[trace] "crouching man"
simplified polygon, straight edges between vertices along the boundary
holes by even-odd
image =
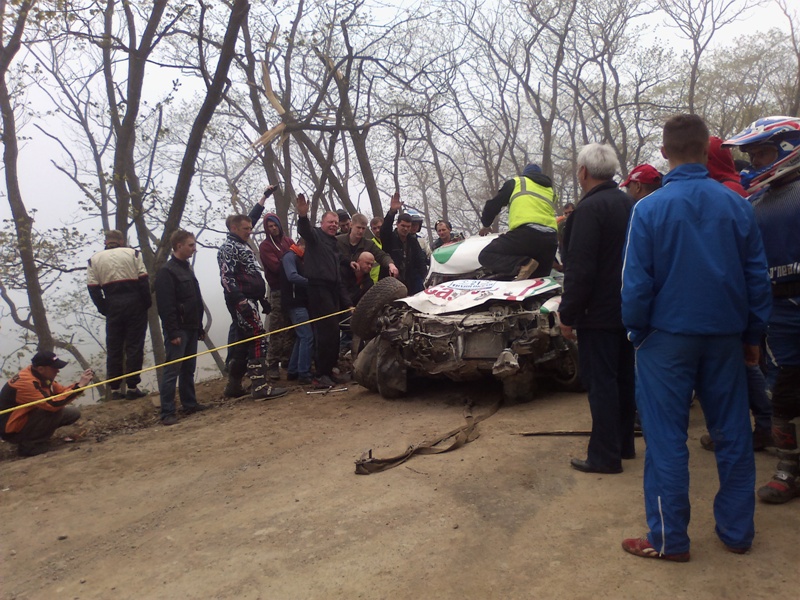
[[[31,366],[25,368],[4,385],[0,393],[0,411],[27,404],[53,396],[50,400],[0,415],[0,434],[2,439],[18,446],[18,454],[24,457],[37,455],[48,451],[48,441],[57,428],[72,424],[80,418],[80,409],[68,405],[82,393],[81,389],[91,381],[94,375],[92,369],[83,372],[78,382],[68,387],[62,386],[54,381],[60,369],[67,365],[66,361],[61,360],[52,352],[40,351],[33,357]]]

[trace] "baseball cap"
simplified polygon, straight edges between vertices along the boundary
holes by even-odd
[[[648,164],[642,164],[637,166],[630,172],[628,176],[620,185],[620,187],[627,187],[632,182],[637,182],[647,184],[653,184],[661,182],[662,177],[661,173],[652,166]]]
[[[38,351],[33,357],[31,362],[33,366],[38,367],[45,367],[43,366],[53,367],[57,369],[62,369],[68,364],[67,362],[59,359],[55,353],[48,351]]]

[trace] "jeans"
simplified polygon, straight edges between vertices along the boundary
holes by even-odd
[[[287,370],[289,374],[295,374],[303,378],[310,377],[311,363],[313,352],[314,339],[312,326],[307,324],[298,327],[294,329],[296,337],[290,358]],[[289,315],[292,325],[310,320],[307,308],[303,307],[289,309]]]
[[[198,405],[195,392],[194,377],[196,365],[196,356],[192,358],[163,368],[160,389],[161,419],[175,414],[176,410],[175,402],[176,382],[178,382],[178,388],[181,404],[184,410],[190,410]],[[165,333],[166,362],[170,362],[188,356],[197,354],[198,344],[198,330],[187,331],[183,330],[179,332],[181,342],[177,345],[173,345]]]

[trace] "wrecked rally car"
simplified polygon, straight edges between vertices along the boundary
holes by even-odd
[[[378,282],[363,298],[354,312],[351,322],[353,334],[368,342],[354,362],[355,378],[358,383],[390,399],[405,395],[409,376],[443,377],[456,381],[476,379],[492,375],[502,381],[504,397],[512,401],[530,400],[539,378],[553,378],[564,390],[575,391],[580,389],[576,344],[561,335],[557,313],[561,288],[559,282],[550,277],[517,281],[505,281],[461,277],[481,275],[477,257],[480,251],[494,236],[486,236],[443,246],[434,252],[427,282],[432,285],[416,295],[407,297],[405,286],[396,279],[386,278]]]

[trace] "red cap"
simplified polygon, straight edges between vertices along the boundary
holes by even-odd
[[[620,185],[620,187],[627,187],[632,182],[637,182],[647,184],[651,184],[660,183],[662,178],[661,173],[652,166],[648,164],[643,164],[637,166],[630,172],[628,176]]]

